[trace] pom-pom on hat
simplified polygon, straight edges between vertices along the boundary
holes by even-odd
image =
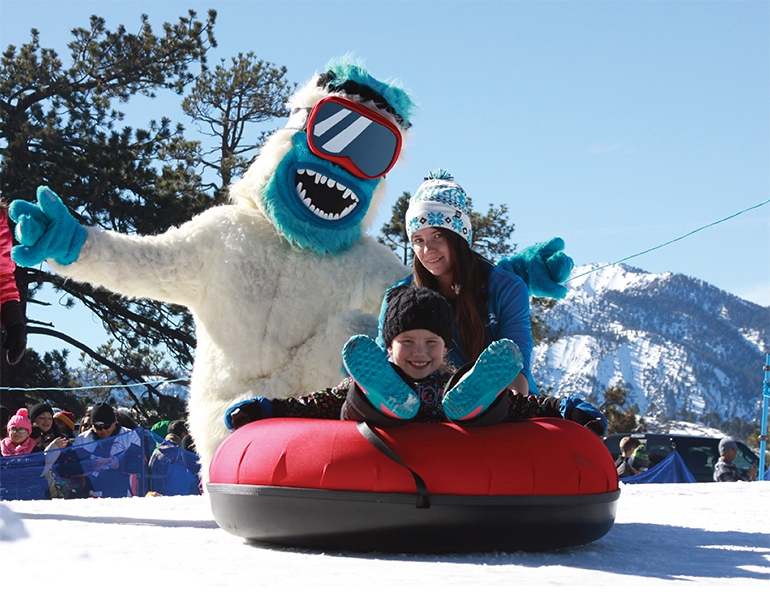
[[[15,415],[11,416],[6,426],[8,431],[13,427],[18,427],[26,429],[30,434],[32,430],[32,424],[29,418],[28,414],[28,410],[25,408],[21,408],[17,410]]]
[[[440,169],[431,173],[410,199],[406,215],[406,223],[408,236],[423,228],[439,227],[448,229],[455,232],[472,245],[472,228],[466,194],[462,188],[446,170]]]
[[[383,324],[382,333],[385,346],[390,347],[394,338],[404,332],[416,329],[425,329],[441,337],[444,341],[446,348],[452,343],[453,312],[448,302],[442,295],[428,288],[409,285],[400,285],[388,291],[388,302]]]

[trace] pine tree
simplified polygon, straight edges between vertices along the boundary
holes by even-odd
[[[378,238],[379,242],[391,248],[402,261],[406,265],[410,265],[412,261],[413,255],[405,224],[405,218],[411,196],[410,192],[404,192],[396,201],[392,209],[391,218],[381,229],[381,234]]]
[[[638,407],[635,405],[625,408],[628,390],[619,385],[606,388],[604,395],[605,401],[601,408],[609,423],[608,434],[627,433],[644,429],[644,425],[637,419]]]
[[[246,55],[238,54],[237,58],[232,58],[232,67],[226,68],[224,59],[213,69],[202,72],[182,104],[183,111],[199,124],[201,133],[215,139],[211,150],[201,152],[198,158],[199,163],[216,172],[222,184],[210,186],[216,195],[224,199],[223,194],[234,178],[242,174],[248,166],[250,159],[263,143],[270,131],[255,132],[247,126],[257,124],[288,115],[285,105],[296,86],[286,81],[286,67],[279,67],[258,59],[250,52]]]
[[[67,66],[54,50],[41,47],[38,31],[32,29],[30,42],[17,49],[9,45],[0,62],[0,151],[2,162],[0,190],[6,199],[33,198],[38,185],[47,185],[59,194],[79,223],[130,234],[153,235],[179,224],[225,199],[224,187],[245,166],[246,153],[256,151],[262,138],[259,133],[245,141],[246,126],[283,114],[283,105],[293,87],[283,79],[285,70],[240,54],[229,71],[221,65],[209,73],[205,54],[217,44],[212,32],[217,14],[212,10],[202,22],[192,10],[176,23],[165,23],[157,36],[144,15],[138,33],[128,33],[123,25],[110,32],[101,17],[92,16],[88,28],[74,29]],[[23,302],[35,300],[39,289],[48,283],[64,296],[60,301],[67,308],[79,303],[95,313],[113,340],[106,347],[88,346],[40,321],[28,320],[28,332],[53,335],[86,353],[93,362],[110,371],[112,383],[142,382],[149,376],[170,377],[188,375],[194,358],[195,340],[192,315],[183,307],[146,300],[130,301],[104,290],[65,279],[39,268],[16,271]],[[193,85],[184,108],[207,128],[217,149],[209,150],[185,137],[184,128],[164,117],[149,120],[147,127],[134,129],[123,125],[124,114],[115,107],[138,95],[154,98],[158,92],[182,94]],[[40,382],[39,365],[46,358],[25,357],[18,366],[2,368],[3,385],[26,387]],[[151,386],[128,397],[144,415],[161,410],[165,396]],[[9,408],[23,406],[40,395],[18,393],[0,395]],[[213,168],[219,180],[203,179],[207,168]],[[47,394],[49,403],[57,398]]]

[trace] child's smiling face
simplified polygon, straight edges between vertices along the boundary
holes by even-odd
[[[396,365],[412,378],[419,380],[427,377],[439,368],[447,351],[444,341],[439,335],[424,329],[414,329],[397,334],[394,338],[388,351]]]

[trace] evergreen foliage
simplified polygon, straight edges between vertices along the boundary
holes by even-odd
[[[0,63],[0,191],[5,199],[32,199],[39,184],[56,190],[79,223],[130,234],[155,235],[226,199],[224,190],[235,175],[241,172],[264,138],[259,132],[252,134],[248,124],[258,124],[285,113],[283,105],[294,87],[284,79],[286,70],[255,59],[254,54],[239,55],[229,70],[222,64],[209,72],[205,54],[217,44],[213,34],[216,12],[211,10],[203,21],[191,11],[174,23],[165,23],[157,35],[143,14],[138,34],[129,33],[122,24],[114,32],[107,29],[103,18],[92,16],[88,27],[74,29],[67,64],[54,50],[42,47],[38,32],[32,29],[30,42],[19,48],[8,46]],[[95,375],[95,366],[110,372],[106,384],[141,382],[148,377],[172,378],[189,375],[194,357],[195,340],[192,316],[184,307],[146,300],[132,301],[87,284],[76,283],[43,269],[17,269],[17,279],[23,302],[34,301],[43,285],[53,286],[65,308],[82,303],[100,319],[112,339],[106,347],[86,346],[43,321],[28,320],[28,334],[51,334],[88,354],[87,371]],[[158,92],[182,94],[192,85],[183,110],[204,127],[216,149],[208,150],[199,142],[186,139],[184,128],[165,117],[151,118],[145,128],[123,126],[124,114],[115,107],[139,96],[154,98]],[[41,358],[30,350],[19,366],[2,368],[2,386],[61,386],[65,379],[54,353]],[[166,396],[150,386],[140,393],[124,393],[142,422],[165,413],[183,414],[184,402],[167,403]],[[0,395],[11,410],[43,399],[66,410],[64,393],[42,395],[17,391]],[[203,177],[211,169],[219,179]],[[71,402],[68,410],[81,413]],[[47,376],[40,370],[51,365]]]
[[[627,389],[621,386],[611,386],[604,393],[605,402],[600,408],[607,418],[609,426],[607,434],[628,433],[645,430],[644,425],[638,418],[638,407],[633,405],[624,409],[628,392]]]
[[[406,266],[411,265],[413,255],[405,224],[406,214],[411,196],[411,192],[404,192],[396,201],[393,207],[390,220],[383,225],[381,229],[381,234],[378,238],[379,242],[389,247],[401,260]]]
[[[252,52],[232,59],[232,67],[226,68],[224,59],[213,71],[207,70],[198,75],[190,93],[182,103],[183,111],[199,124],[202,134],[218,139],[211,150],[199,152],[198,161],[206,167],[215,170],[221,181],[221,185],[211,187],[219,199],[224,199],[223,194],[234,178],[240,176],[248,166],[251,156],[263,143],[271,131],[264,131],[252,137],[248,135],[249,129],[246,125],[269,121],[274,118],[289,115],[285,105],[296,86],[285,80],[286,69],[258,60]]]

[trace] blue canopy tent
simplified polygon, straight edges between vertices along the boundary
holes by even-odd
[[[696,483],[696,480],[687,468],[684,462],[678,452],[675,449],[671,454],[662,461],[647,471],[631,477],[621,478],[621,482],[638,484],[649,483]]]

